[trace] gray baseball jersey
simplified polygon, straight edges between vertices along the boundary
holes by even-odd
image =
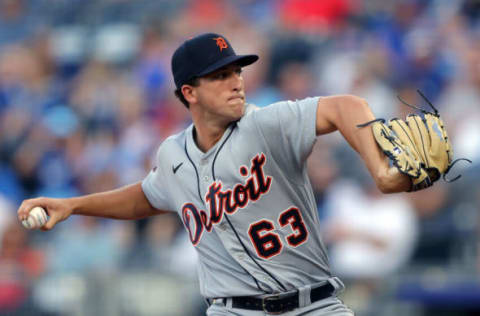
[[[240,120],[230,125],[220,140],[206,154],[198,149],[193,137],[194,129],[193,124],[180,133],[165,140],[158,149],[155,166],[142,183],[143,191],[152,205],[159,209],[176,211],[180,215],[189,237],[199,256],[198,272],[202,296],[209,298],[254,295],[282,292],[328,279],[331,275],[325,248],[321,240],[316,204],[306,169],[306,160],[316,140],[316,115],[318,98],[308,98],[303,100],[279,102],[264,108],[258,108],[247,104],[245,114]]]

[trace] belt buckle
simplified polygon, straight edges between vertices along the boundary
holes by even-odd
[[[280,298],[280,296],[278,295],[272,295],[270,296],[269,296],[262,298],[262,310],[266,313],[270,315],[279,315],[283,313],[285,311],[272,312],[268,311],[267,308],[266,303],[267,305],[268,301],[272,301]]]

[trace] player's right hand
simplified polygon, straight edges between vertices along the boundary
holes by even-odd
[[[41,198],[28,199],[23,201],[17,211],[17,215],[20,222],[27,219],[30,211],[36,206],[40,206],[45,209],[49,217],[48,221],[45,224],[40,230],[47,231],[53,228],[57,223],[62,221],[68,218],[72,213],[73,209],[67,199],[59,199],[49,198],[39,197]]]

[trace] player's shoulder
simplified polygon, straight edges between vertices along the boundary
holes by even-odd
[[[317,104],[319,99],[323,97],[318,96],[314,96],[312,97],[308,97],[301,99],[289,100],[289,99],[277,101],[262,107],[255,106],[255,110],[262,112],[267,112],[274,109],[288,106],[292,107],[293,106],[305,106],[311,104]]]
[[[183,150],[183,148],[185,141],[187,133],[192,130],[194,124],[190,124],[188,127],[179,132],[175,134],[173,134],[166,138],[160,145],[158,149],[158,154],[171,152],[178,149]]]
[[[190,132],[193,127],[193,124],[190,124],[188,127],[176,133],[171,135],[164,140],[162,144],[183,144],[183,143],[188,132],[190,129]]]
[[[315,107],[318,103],[320,97],[316,96],[317,97],[308,97],[303,99],[297,100],[284,100],[275,102],[270,104],[266,106],[261,107],[251,104],[247,104],[246,112],[242,120],[245,119],[245,120],[252,119],[254,120],[260,117],[271,118],[273,113],[279,111],[286,111],[288,112],[295,108],[301,109],[301,108],[310,106]]]
[[[261,115],[265,112],[267,112],[278,106],[282,106],[280,105],[285,104],[290,101],[280,101],[267,105],[268,106],[263,106],[261,107],[254,104],[246,104],[246,106],[245,113],[240,121],[245,121],[251,119],[252,119],[259,114]]]

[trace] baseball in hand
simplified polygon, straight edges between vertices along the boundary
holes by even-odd
[[[37,206],[31,210],[27,219],[22,221],[22,224],[25,228],[30,229],[39,229],[47,222],[48,218],[46,211],[41,207]]]

